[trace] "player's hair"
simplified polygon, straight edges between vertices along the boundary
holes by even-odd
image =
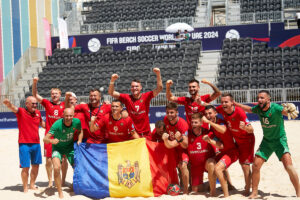
[[[138,79],[134,79],[130,82],[133,83],[131,82],[136,82],[141,84],[141,81]]]
[[[189,82],[189,84],[192,83],[196,82],[199,86],[199,81],[195,79],[191,79]]]
[[[211,105],[207,105],[206,107],[205,105],[205,110],[213,109],[215,112],[216,110],[215,106]]]
[[[178,111],[178,105],[177,104],[173,102],[169,102],[166,106],[166,109],[173,109],[177,111]]]
[[[115,102],[119,102],[122,108],[123,106],[122,102],[118,99],[114,99],[113,98],[112,103]]]
[[[261,93],[265,93],[270,97],[271,97],[270,92],[267,90],[261,90],[257,93],[259,94]]]
[[[233,100],[233,95],[230,93],[224,93],[220,96],[223,97],[230,97],[230,100],[233,101],[234,99]]]
[[[89,93],[94,92],[98,92],[101,97],[101,93],[99,89],[97,88],[92,88],[94,89],[90,89]]]
[[[164,127],[165,129],[165,124],[163,120],[158,120],[157,122],[156,120],[155,127],[156,128]]]
[[[192,114],[191,119],[200,119],[201,120],[203,116],[204,115],[200,112],[198,113],[196,113]]]
[[[52,93],[53,90],[57,90],[60,94],[62,93],[60,89],[58,88],[51,88],[50,92]]]

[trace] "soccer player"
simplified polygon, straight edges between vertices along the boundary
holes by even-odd
[[[162,137],[163,133],[167,132],[166,131],[166,127],[165,124],[163,120],[157,120],[155,124],[155,128],[153,130],[149,135],[147,139],[154,142],[163,142]]]
[[[227,129],[223,120],[219,118],[217,118],[217,112],[215,107],[211,105],[209,105],[205,107],[205,117],[202,118],[204,122],[208,123],[216,138],[218,138],[223,143],[223,147],[224,148],[220,149],[220,153],[216,155],[215,159],[216,163],[215,170],[214,168],[215,173],[219,180],[224,194],[224,198],[229,196],[229,191],[228,193],[229,188],[234,188],[231,183],[228,171],[226,169],[233,163],[238,159],[238,151],[237,149],[230,131],[227,131]]]
[[[250,166],[253,162],[254,153],[255,137],[253,133],[254,132],[253,128],[248,119],[245,112],[241,108],[234,106],[234,102],[233,97],[230,93],[226,93],[221,95],[221,105],[216,108],[217,112],[223,116],[227,126],[233,137],[237,145],[238,150],[239,154],[239,162],[242,168],[244,174],[245,184],[245,188],[244,195],[248,196],[250,191],[251,185],[251,173]]]
[[[84,126],[86,126],[86,129],[83,129],[84,135],[84,139],[86,139],[88,144],[89,143],[103,143],[104,139],[104,135],[103,135],[99,133],[91,133],[90,126],[92,116],[93,117],[104,117],[107,113],[111,112],[111,105],[109,104],[101,104],[101,93],[99,89],[91,89],[89,95],[89,103],[87,104],[79,104],[75,106],[75,113],[78,112],[83,113],[85,121]],[[71,107],[70,102],[70,95],[68,95],[67,98],[66,103],[67,103],[66,107]]]
[[[124,103],[129,115],[132,119],[136,127],[137,133],[142,137],[146,137],[150,133],[149,112],[150,103],[151,99],[158,95],[163,89],[161,77],[160,70],[159,68],[154,68],[153,71],[156,75],[157,79],[157,86],[154,90],[145,93],[141,93],[142,87],[140,80],[132,80],[131,85],[131,95],[127,94],[123,94],[115,91],[114,86],[114,82],[120,77],[116,74],[112,74],[110,83],[108,91],[108,94]]]
[[[194,113],[191,117],[191,125],[192,129],[189,130],[188,139],[188,151],[191,168],[192,190],[195,193],[199,192],[199,190],[203,190],[203,175],[205,170],[208,170],[208,175],[210,187],[210,195],[215,197],[216,188],[215,184],[216,182],[216,178],[214,174],[214,161],[212,161],[208,158],[213,158],[215,155],[215,151],[212,145],[218,148],[223,149],[223,144],[219,141],[213,140],[214,136],[213,132],[209,131],[209,130],[202,127],[202,117],[203,117],[202,113]]]
[[[258,94],[257,99],[258,103],[256,106],[252,107],[245,105],[240,104],[235,102],[235,105],[241,107],[245,111],[249,113],[255,113],[259,115],[260,120],[262,127],[264,136],[262,141],[255,155],[254,163],[252,167],[253,172],[252,179],[252,192],[249,198],[258,198],[258,186],[260,179],[260,170],[263,164],[266,162],[274,151],[279,160],[283,163],[285,170],[286,170],[295,189],[297,197],[300,197],[300,188],[298,174],[293,166],[291,157],[287,142],[286,131],[285,133],[283,115],[288,116],[288,113],[282,106],[275,103],[271,103],[271,98],[270,93],[266,90],[261,90]]]
[[[19,141],[18,139],[19,146],[19,150],[20,168],[22,168],[21,175],[23,186],[23,191],[26,193],[30,189],[36,190],[35,183],[38,174],[39,166],[42,162],[40,142],[39,135],[39,126],[45,128],[45,124],[41,117],[41,114],[39,110],[37,110],[37,101],[34,97],[30,96],[31,97],[27,97],[25,104],[26,108],[19,108],[12,104],[8,99],[4,99],[3,103],[14,113],[16,114],[18,124],[19,134]],[[31,163],[30,180],[30,184],[28,189],[28,179],[29,173],[30,165]]]
[[[111,113],[106,114],[104,117],[93,117],[92,116],[90,129],[92,133],[98,130],[100,130],[100,134],[104,134],[107,138],[107,142],[110,143],[126,141],[131,139],[135,139],[139,138],[139,136],[135,130],[135,127],[132,120],[129,116],[125,118],[122,117],[122,113],[123,107],[122,103],[118,100],[113,100],[111,106]]]
[[[171,85],[173,85],[173,81],[169,79],[166,83],[166,96],[169,101],[175,102],[179,104],[181,104],[185,106],[186,118],[187,121],[190,126],[191,117],[193,113],[196,113],[201,112],[204,114],[205,105],[210,102],[214,100],[221,95],[221,93],[217,87],[208,81],[204,79],[200,82],[208,85],[212,88],[214,92],[212,94],[208,94],[200,96],[199,93],[200,88],[199,84],[199,80],[193,79],[189,81],[188,90],[191,97],[178,97],[174,96],[171,92]]]
[[[188,129],[189,127],[186,121],[182,118],[178,116],[178,107],[176,103],[172,102],[171,102],[167,104],[166,109],[166,115],[164,118],[164,122],[166,126],[166,133],[163,133],[162,138],[166,147],[170,149],[175,147],[176,155],[177,165],[180,170],[181,174],[181,179],[183,183],[183,192],[184,194],[188,194],[189,175],[189,171],[188,170],[187,165],[189,161],[186,149],[187,149],[188,145]]]
[[[49,143],[53,144],[52,158],[54,169],[54,178],[57,189],[58,190],[59,198],[63,198],[62,186],[62,182],[60,174],[61,166],[63,155],[67,155],[66,156],[71,166],[74,167],[74,146],[73,139],[74,135],[78,134],[78,140],[77,144],[79,145],[82,141],[83,136],[83,132],[82,132],[80,120],[74,117],[74,110],[71,108],[66,108],[63,114],[63,118],[56,121],[52,126],[49,131],[44,138],[44,142],[48,144]]]
[[[46,113],[46,128],[45,135],[46,135],[55,121],[61,118],[63,114],[63,110],[65,109],[65,102],[61,102],[60,100],[61,94],[61,90],[58,88],[52,88],[51,91],[51,101],[48,100],[39,95],[37,89],[37,85],[39,78],[34,76],[33,80],[32,89],[32,94],[37,100],[45,109]],[[53,185],[52,176],[53,167],[52,166],[52,158],[51,160],[52,152],[52,144],[44,144],[44,155],[46,158],[46,165],[45,165],[49,182],[48,187],[50,187]],[[63,184],[65,183],[66,173],[67,173],[68,165],[67,161],[63,158],[62,170]]]

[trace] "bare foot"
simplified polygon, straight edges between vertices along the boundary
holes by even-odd
[[[38,186],[37,188],[34,184],[33,186],[30,186],[29,189],[32,190],[38,190]]]
[[[210,197],[216,197],[216,192],[214,191],[212,192],[210,192]]]
[[[255,191],[253,191],[250,196],[248,196],[249,199],[253,199],[258,198],[258,193]]]
[[[53,181],[49,181],[48,186],[48,187],[52,187],[53,185]]]
[[[61,192],[58,192],[59,197],[60,199],[64,198],[62,190]]]
[[[23,187],[23,192],[26,193],[28,192],[28,187],[24,188]]]

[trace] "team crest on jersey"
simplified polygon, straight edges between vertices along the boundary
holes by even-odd
[[[235,118],[232,118],[232,121],[235,121]]]
[[[141,182],[140,179],[140,174],[141,170],[139,169],[139,165],[138,161],[135,161],[133,166],[132,164],[131,166],[131,161],[127,160],[125,166],[124,166],[121,164],[118,165],[118,169],[117,173],[118,177],[118,183],[119,185],[123,185],[128,188],[130,189],[131,188],[136,184]]]
[[[123,126],[123,123],[120,123],[121,126]]]
[[[61,109],[64,107],[60,106]]]
[[[100,113],[103,113],[103,110],[100,110]]]
[[[109,123],[110,124],[112,124],[111,120]]]
[[[40,114],[36,113],[36,116],[39,117],[39,115]]]
[[[269,117],[271,117],[272,113],[269,113]]]
[[[113,128],[116,133],[118,131],[118,127],[116,126],[113,127]]]
[[[143,101],[144,100],[140,100],[141,104]]]

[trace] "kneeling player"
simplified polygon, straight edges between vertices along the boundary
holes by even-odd
[[[215,195],[215,187],[216,179],[214,175],[214,163],[209,158],[215,157],[215,151],[212,145],[218,148],[223,148],[223,144],[221,142],[210,139],[214,137],[213,133],[206,129],[201,127],[203,123],[202,118],[202,113],[194,113],[191,118],[191,124],[192,130],[190,130],[188,137],[189,141],[188,149],[189,157],[191,165],[192,189],[193,192],[198,192],[200,188],[203,183],[203,175],[205,170],[208,171],[208,174],[210,186],[210,195]]]
[[[170,149],[175,148],[177,163],[181,173],[181,179],[183,183],[183,192],[184,194],[188,194],[189,172],[187,167],[188,161],[188,157],[186,149],[187,149],[188,145],[188,129],[189,127],[186,121],[178,116],[178,108],[176,103],[171,102],[167,104],[166,109],[166,115],[164,119],[164,122],[166,126],[166,133],[163,134],[162,138],[166,147]]]
[[[59,198],[63,198],[63,194],[61,184],[61,177],[60,173],[62,158],[65,154],[71,166],[74,167],[74,147],[73,142],[75,134],[79,134],[77,144],[80,144],[82,142],[83,134],[81,127],[80,119],[74,118],[74,110],[70,108],[65,108],[63,119],[60,119],[55,122],[50,129],[50,131],[45,135],[44,141],[46,144],[51,143],[53,151],[52,152],[52,160],[54,168],[54,178],[57,189],[59,194]]]

